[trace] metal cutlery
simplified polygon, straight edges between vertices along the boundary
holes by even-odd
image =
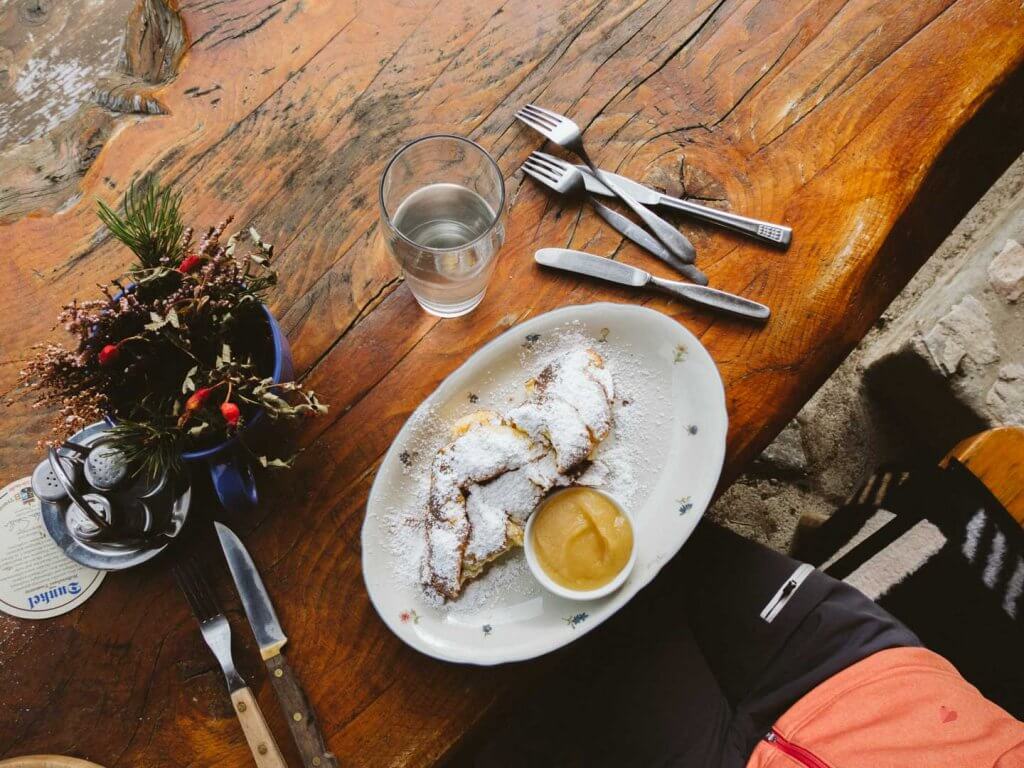
[[[217,660],[225,677],[233,706],[256,764],[260,768],[288,768],[253,694],[235,667],[231,650],[231,639],[230,626],[218,606],[213,592],[198,564],[192,557],[184,556],[173,567],[176,580],[200,626],[202,637]]]
[[[525,173],[550,189],[566,196],[584,198],[590,203],[601,218],[619,233],[650,252],[691,280],[701,285],[706,285],[708,280],[704,273],[694,266],[683,261],[671,253],[656,239],[630,220],[599,202],[586,191],[583,173],[570,164],[561,162],[555,164],[549,161],[554,157],[535,151],[524,163],[523,168]]]
[[[241,540],[225,525],[215,521],[216,532],[247,616],[270,676],[271,682],[306,768],[336,768],[339,764],[335,755],[328,750],[317,720],[305,692],[283,654],[282,649],[287,640],[262,579],[250,555]]]
[[[624,216],[588,195],[587,199],[593,209],[609,226],[635,244],[643,248],[674,268],[689,280],[699,285],[708,285],[709,281],[705,273],[693,264],[687,264],[675,257],[655,238],[650,235],[647,231]]]
[[[763,221],[706,206],[687,200],[665,195],[627,177],[608,171],[602,171],[603,176],[612,179],[638,202],[647,206],[661,206],[681,211],[691,215],[695,218],[722,226],[776,246],[788,247],[792,237],[792,228],[785,226]],[[583,165],[575,165],[584,175],[585,187],[589,193],[610,196],[615,196],[613,192]],[[542,154],[560,164],[569,164],[559,158],[543,153],[533,153]]]
[[[689,302],[712,308],[745,318],[763,321],[770,317],[770,309],[765,305],[717,289],[659,278],[643,270],[605,258],[583,252],[559,248],[544,248],[535,253],[535,261],[542,265],[589,276],[624,285],[635,287],[651,286]]]
[[[602,173],[591,160],[583,146],[581,132],[577,124],[568,118],[529,103],[515,114],[518,119],[543,135],[549,140],[573,152],[585,163],[594,175],[598,178],[636,214],[669,251],[687,263],[695,261],[695,250],[689,240],[672,225],[637,202],[613,180]]]

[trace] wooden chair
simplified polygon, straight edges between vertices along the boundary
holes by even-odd
[[[962,441],[949,451],[938,464],[944,468],[953,459],[957,460],[982,482],[1018,523],[1024,526],[1024,427],[1012,426],[1003,426],[979,433]],[[804,513],[799,520],[790,549],[791,553],[799,551],[805,538],[829,518],[816,513]]]
[[[956,459],[986,486],[1017,522],[1024,526],[1024,427],[1006,426],[986,431],[966,439],[955,446],[940,462],[940,466],[946,466],[951,459]]]

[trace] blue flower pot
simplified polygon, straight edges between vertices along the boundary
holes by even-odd
[[[259,502],[251,459],[241,442],[247,434],[256,429],[268,418],[262,409],[254,414],[237,434],[217,445],[206,449],[184,453],[181,458],[195,470],[205,466],[209,471],[214,489],[223,507],[231,514],[244,514],[253,510]],[[292,358],[287,339],[268,307],[263,304],[262,308],[267,320],[272,348],[272,378],[275,383],[290,381],[294,375]]]

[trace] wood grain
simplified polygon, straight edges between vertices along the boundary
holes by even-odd
[[[445,757],[510,687],[556,671],[560,655],[510,668],[475,669],[436,662],[410,651],[386,630],[367,601],[359,566],[359,532],[367,490],[388,443],[417,404],[476,348],[512,325],[553,307],[596,300],[637,301],[633,293],[536,269],[531,255],[538,246],[568,246],[611,255],[668,277],[664,266],[622,242],[589,211],[567,206],[522,179],[517,167],[540,142],[511,117],[528,100],[565,113],[587,128],[587,146],[601,165],[735,211],[794,226],[794,244],[784,253],[682,219],[713,285],[770,304],[775,314],[764,328],[703,313],[654,295],[641,299],[696,332],[721,368],[731,417],[725,483],[757,454],[844,357],[952,226],[1024,146],[1024,11],[1017,0],[925,0],[905,5],[864,0],[580,0],[566,5],[527,0],[397,0],[369,3],[340,0],[182,0],[179,10],[190,42],[176,78],[154,92],[168,114],[122,120],[81,181],[81,200],[55,215],[29,215],[3,228],[7,249],[0,263],[0,359],[15,359],[49,334],[60,302],[90,293],[129,261],[94,218],[95,198],[114,202],[133,179],[155,173],[187,192],[186,213],[202,226],[231,211],[277,245],[282,280],[272,302],[291,339],[298,371],[333,405],[328,417],[309,422],[296,439],[305,450],[293,471],[262,478],[263,506],[250,520],[232,520],[259,561],[295,653],[295,670],[317,705],[328,744],[344,766],[425,765]],[[73,614],[46,622],[0,621],[0,754],[69,751],[115,766],[250,765],[250,758],[211,659],[160,562],[108,578],[97,596]],[[508,238],[485,303],[468,318],[441,322],[420,313],[377,238],[376,185],[385,159],[404,141],[437,129],[467,134],[492,151],[506,176],[509,191]],[[7,481],[30,471],[44,420],[14,388],[17,365],[0,367],[0,384],[14,402],[3,413],[0,463]],[[228,600],[239,662],[289,759],[296,761],[236,600]],[[639,598],[648,610],[662,610],[676,588],[670,567]],[[565,651],[601,658],[601,631]]]

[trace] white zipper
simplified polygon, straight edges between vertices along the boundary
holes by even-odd
[[[814,570],[814,566],[805,563],[800,565],[784,583],[769,601],[761,612],[760,617],[767,623],[771,623],[790,600],[800,586]]]

